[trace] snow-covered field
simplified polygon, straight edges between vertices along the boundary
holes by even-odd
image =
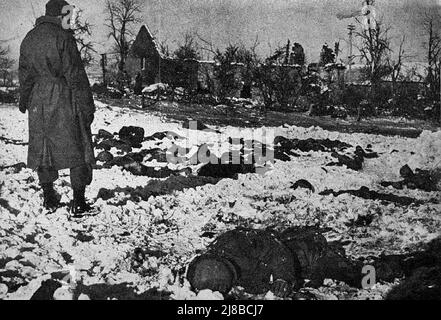
[[[362,171],[358,172],[342,167],[325,167],[332,159],[330,153],[318,152],[304,153],[288,162],[277,161],[265,175],[254,174],[240,175],[238,180],[225,179],[214,185],[207,185],[137,202],[129,201],[124,205],[112,205],[118,201],[96,199],[100,188],[132,187],[145,186],[151,179],[134,175],[117,167],[95,171],[93,184],[87,189],[87,197],[95,202],[98,216],[69,221],[67,209],[63,208],[49,215],[42,210],[42,196],[35,173],[27,169],[14,173],[12,169],[0,170],[0,272],[8,270],[17,271],[16,287],[12,289],[2,283],[4,279],[0,277],[0,299],[29,299],[46,279],[50,279],[52,273],[76,271],[76,280],[87,286],[99,284],[113,285],[127,283],[141,293],[153,288],[170,293],[173,299],[197,299],[184,278],[186,265],[213,240],[200,236],[206,232],[220,233],[234,228],[238,225],[259,228],[273,226],[280,229],[295,225],[320,225],[332,228],[326,235],[328,239],[345,241],[347,254],[355,258],[363,256],[408,252],[439,236],[441,228],[441,205],[428,200],[441,199],[441,192],[426,192],[415,190],[397,190],[381,187],[379,182],[400,180],[399,169],[407,163],[411,168],[432,169],[441,168],[441,131],[435,133],[425,132],[417,139],[360,134],[347,134],[325,131],[319,128],[299,128],[292,125],[278,128],[266,128],[289,138],[305,139],[309,138],[338,140],[365,148],[370,144],[381,157],[366,160]],[[190,134],[180,124],[163,122],[159,117],[137,110],[113,108],[97,102],[98,108],[92,130],[95,134],[102,128],[113,133],[128,125],[144,127],[147,136],[157,132],[172,131],[184,137]],[[368,290],[356,290],[328,280],[322,288],[310,291],[319,299],[382,299],[393,284],[379,284]],[[332,196],[319,196],[326,189],[341,190],[358,189],[363,186],[381,192],[421,199],[424,204],[404,206],[359,198],[350,195]],[[0,106],[0,137],[27,143],[27,115],[22,115],[15,106]],[[7,166],[26,161],[27,147],[0,140],[0,166]],[[64,170],[56,184],[57,191],[62,194],[62,201],[68,203],[72,197],[68,172]],[[164,253],[148,257],[142,266],[133,266],[133,250],[138,247]],[[302,189],[292,190],[290,185],[300,179],[306,179],[316,188],[315,193]],[[374,221],[367,227],[353,227],[350,222],[367,215],[374,215]],[[249,132],[237,133],[237,127],[215,128],[227,136],[247,136]],[[199,144],[215,139],[214,133],[198,133]],[[218,294],[203,292],[201,298],[217,298]],[[144,149],[156,147],[154,140],[143,144]],[[158,146],[165,149],[171,145],[166,141]],[[117,199],[127,197],[123,194],[117,194]],[[257,299],[273,297],[269,294],[265,297],[252,297]]]

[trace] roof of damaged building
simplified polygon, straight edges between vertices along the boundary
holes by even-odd
[[[138,57],[147,57],[151,56],[160,57],[164,59],[169,58],[162,54],[158,44],[157,43],[155,38],[150,31],[147,25],[143,25],[140,30],[136,37],[135,41],[134,41],[130,50],[132,54]]]

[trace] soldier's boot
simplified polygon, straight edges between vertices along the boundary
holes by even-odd
[[[60,204],[61,196],[54,191],[53,183],[44,183],[42,185],[44,201],[43,202],[43,207],[49,211],[53,211],[60,207]]]
[[[90,204],[86,202],[85,195],[85,188],[81,188],[83,189],[74,189],[73,192],[73,200],[71,204],[70,211],[70,212],[74,217],[77,216],[81,216],[89,212],[93,209],[91,205]]]

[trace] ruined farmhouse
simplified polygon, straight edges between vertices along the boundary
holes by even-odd
[[[135,40],[131,46],[127,62],[127,70],[133,78],[140,72],[144,85],[148,85],[163,82],[175,87],[182,87],[193,90],[200,89],[211,89],[214,69],[215,61],[201,61],[193,59],[187,59],[183,60],[170,58],[161,53],[159,46],[147,26],[143,25],[141,28]]]

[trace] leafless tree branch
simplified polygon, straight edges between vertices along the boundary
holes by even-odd
[[[143,5],[140,0],[107,0],[106,3],[105,12],[107,16],[105,21],[109,30],[108,37],[113,39],[119,56],[119,61],[118,68],[122,73],[125,68],[125,64],[129,51],[130,41],[128,40],[128,36],[133,35],[133,30],[131,29],[134,24],[142,22],[139,16],[141,13]]]

